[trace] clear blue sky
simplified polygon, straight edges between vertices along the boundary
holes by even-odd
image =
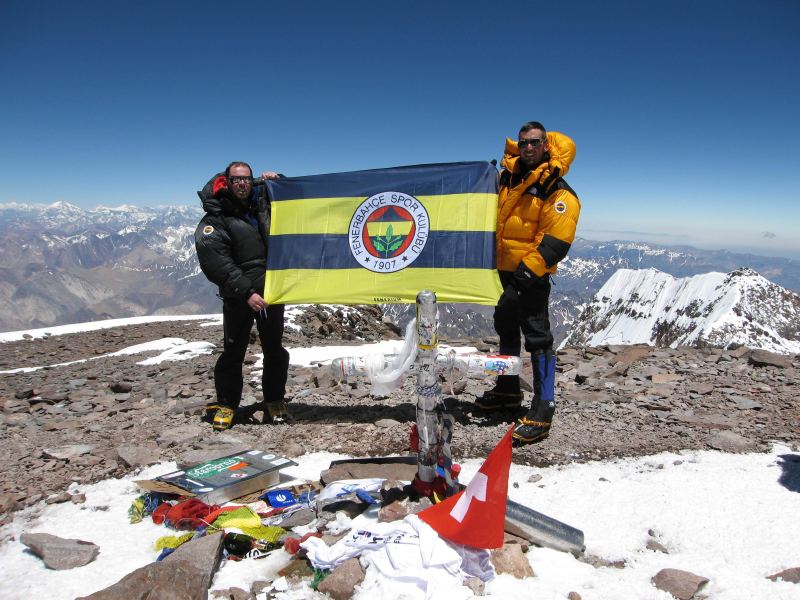
[[[626,238],[800,257],[800,2],[793,0],[686,2],[354,2],[163,2],[159,1],[55,2],[3,0],[0,6],[3,34],[0,38],[0,173],[3,181],[0,202],[70,202],[80,206],[196,203],[195,190],[232,159],[249,161],[257,169],[299,175],[421,163],[500,158],[505,136],[515,136],[520,124],[533,118],[574,138],[579,153],[567,179],[584,203],[579,235],[594,239]]]

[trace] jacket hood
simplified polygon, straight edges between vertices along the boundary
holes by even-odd
[[[567,173],[575,157],[576,151],[576,147],[574,142],[571,138],[561,133],[552,131],[547,133],[547,138],[550,149],[548,155],[548,160],[551,172],[554,167],[560,168],[561,177]],[[517,141],[507,137],[505,145],[504,157],[501,163],[501,167],[513,172],[519,159],[519,150]]]
[[[225,213],[239,214],[247,210],[246,206],[241,206],[239,202],[230,194],[227,185],[227,179],[224,173],[218,173],[207,182],[201,191],[197,192],[205,212],[214,215]]]
[[[202,190],[198,191],[197,193],[202,203],[203,209],[210,214],[220,214],[222,211],[222,191],[227,190],[227,182],[224,173],[218,173],[206,183]]]

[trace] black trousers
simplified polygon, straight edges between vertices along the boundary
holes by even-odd
[[[264,400],[268,402],[284,401],[289,361],[289,353],[282,345],[282,338],[284,327],[284,305],[269,305],[265,311],[255,313],[244,300],[224,298],[223,303],[223,320],[224,342],[223,351],[216,363],[214,371],[216,392],[219,403],[233,409],[237,408],[241,401],[243,386],[242,368],[253,323],[255,320],[264,357],[262,379],[262,389]]]
[[[523,265],[515,272],[499,271],[499,275],[504,291],[499,300],[494,313],[494,325],[500,339],[499,354],[521,356],[521,333],[524,338],[526,350],[532,353],[552,351],[554,341],[550,326],[548,305],[551,286],[549,275],[538,277],[527,271],[530,276],[525,276]]]

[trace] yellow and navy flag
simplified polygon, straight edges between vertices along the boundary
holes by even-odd
[[[439,301],[495,305],[502,291],[495,269],[495,229],[497,206],[497,170],[487,161],[412,166],[271,180],[267,182],[272,204],[265,297],[268,303],[292,304],[315,303],[367,304],[390,303],[413,303],[421,289],[433,290]]]

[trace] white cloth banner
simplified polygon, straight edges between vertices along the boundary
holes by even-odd
[[[426,598],[436,597],[440,600],[443,593],[451,594],[447,598],[471,596],[471,592],[461,584],[467,577],[477,577],[484,581],[492,580],[495,574],[488,551],[453,545],[440,538],[435,531],[415,515],[410,515],[400,522],[370,524],[369,529],[358,528],[332,546],[327,546],[320,538],[311,537],[300,545],[307,550],[309,560],[316,569],[331,569],[351,558],[359,556],[364,567],[372,565],[385,577],[399,582],[412,583],[425,593]]]

